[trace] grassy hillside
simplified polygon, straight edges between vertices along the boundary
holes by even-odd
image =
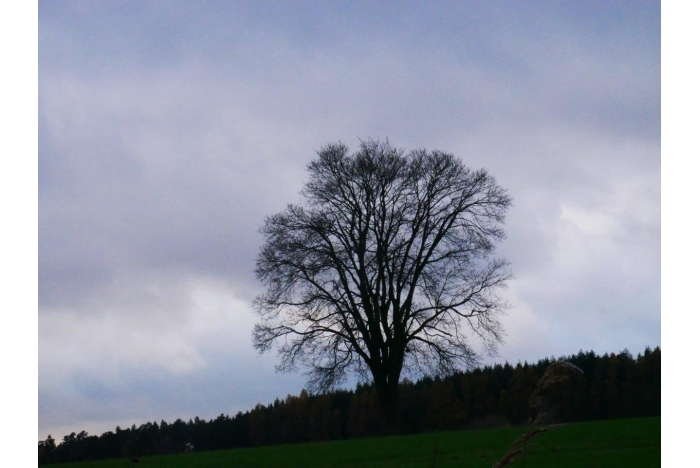
[[[172,468],[266,467],[285,468],[307,467],[330,468],[378,467],[435,468],[461,467],[466,468],[489,468],[505,453],[512,442],[527,429],[523,427],[436,433],[406,436],[253,448],[141,458],[137,468],[165,467]],[[657,467],[661,465],[661,418],[654,417],[569,424],[540,435],[532,440],[532,445],[510,466],[514,468],[545,467]],[[57,465],[63,468],[123,468],[132,466],[131,460],[122,459]]]

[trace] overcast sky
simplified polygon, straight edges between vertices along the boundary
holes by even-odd
[[[395,146],[452,152],[472,168],[485,167],[514,198],[505,224],[508,237],[497,251],[511,261],[514,278],[504,296],[512,306],[503,321],[507,337],[498,357],[483,362],[516,362],[592,350],[601,354],[626,348],[635,354],[660,343],[660,11],[658,2],[569,1],[493,2],[284,2],[70,2],[40,2],[39,8],[39,439],[85,430],[93,434],[146,422],[233,414],[303,389],[304,376],[274,373],[275,353],[258,356],[252,346],[253,298],[262,290],[253,273],[263,218],[298,200],[307,164],[326,143],[343,141],[355,151],[361,138],[388,138]]]

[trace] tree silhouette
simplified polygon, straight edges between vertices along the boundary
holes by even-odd
[[[319,151],[319,158],[308,165],[310,179],[302,190],[304,205],[289,205],[285,211],[267,218],[261,230],[266,239],[257,261],[257,275],[268,289],[253,303],[261,319],[254,329],[254,344],[261,352],[269,349],[275,341],[279,343],[280,370],[293,370],[301,363],[308,368],[312,390],[327,391],[343,380],[348,370],[374,381],[382,411],[389,421],[395,416],[399,380],[403,369],[413,374],[448,374],[474,365],[478,354],[468,343],[464,323],[492,350],[500,340],[502,331],[496,316],[503,306],[494,292],[510,277],[505,259],[492,258],[495,243],[505,236],[501,226],[511,199],[485,170],[472,171],[453,155],[438,151],[415,150],[405,153],[386,142],[368,141],[351,157],[343,144],[331,144]]]

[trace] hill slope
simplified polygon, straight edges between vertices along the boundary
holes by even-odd
[[[438,468],[489,468],[505,453],[512,442],[527,429],[522,427],[434,433],[404,436],[237,449],[141,458],[137,468],[171,467],[176,468],[217,468],[221,467],[276,468],[316,467],[321,468],[391,468],[395,467]],[[657,467],[661,465],[661,417],[653,417],[574,423],[552,430],[533,439],[532,444],[511,466],[515,468],[540,467],[640,467]],[[132,466],[131,460],[121,459],[58,465],[64,468],[111,468]]]

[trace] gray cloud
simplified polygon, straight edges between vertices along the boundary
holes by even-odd
[[[355,148],[359,138],[386,138],[404,148],[424,147],[454,152],[472,167],[486,167],[514,197],[501,253],[512,261],[515,278],[506,294],[513,307],[503,321],[509,336],[498,360],[536,359],[591,348],[602,353],[628,347],[633,353],[660,343],[660,51],[658,3],[566,3],[556,2],[394,7],[357,3],[318,7],[271,4],[122,2],[98,7],[92,2],[42,3],[39,9],[39,437],[86,429],[98,432],[145,421],[230,413],[301,390],[303,376],[273,374],[274,355],[256,356],[249,341],[254,317],[249,303],[260,290],[253,273],[263,219],[297,200],[307,164],[324,143],[342,140]]]

